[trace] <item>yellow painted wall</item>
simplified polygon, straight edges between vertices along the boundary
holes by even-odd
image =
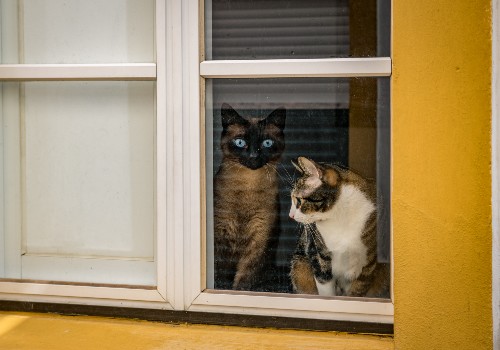
[[[394,348],[403,350],[454,349],[492,349],[491,292],[491,176],[490,172],[491,90],[491,40],[490,29],[491,9],[489,0],[393,0],[393,201],[395,320]],[[352,336],[357,345],[336,342],[328,338],[329,345],[340,348],[374,348],[378,346],[393,347],[386,337],[376,340],[361,336]],[[292,331],[268,331],[275,335],[289,336]],[[281,344],[281,340],[272,338],[272,344]],[[304,338],[317,334],[305,332]],[[256,340],[261,335],[252,335]]]
[[[419,1],[393,0],[393,204],[395,287],[395,349],[492,349],[491,292],[491,186],[490,163],[491,96],[490,79],[491,69],[490,0],[423,0]]]

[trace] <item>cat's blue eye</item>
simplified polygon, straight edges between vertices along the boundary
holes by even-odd
[[[270,139],[267,139],[262,142],[262,146],[267,148],[271,147],[274,143],[274,141]]]
[[[233,142],[237,147],[242,148],[246,146],[246,141],[240,138],[236,138],[238,139],[234,139]]]

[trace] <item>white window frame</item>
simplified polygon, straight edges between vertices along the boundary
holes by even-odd
[[[167,156],[167,140],[173,138],[174,130],[168,127],[171,122],[167,117],[166,97],[167,93],[167,78],[166,38],[173,31],[166,26],[167,0],[155,0],[155,43],[156,63],[64,64],[12,64],[0,65],[0,82],[55,81],[156,81],[156,129],[156,146],[155,150],[156,180],[156,259],[157,281],[156,287],[120,286],[101,285],[96,286],[61,283],[46,283],[40,282],[0,280],[0,300],[20,300],[24,301],[99,305],[114,306],[143,307],[163,309],[173,309],[168,297],[172,283],[167,283],[167,276],[173,275],[173,262],[167,262],[167,257],[172,256],[172,248],[167,253],[167,247],[172,247],[167,242],[167,194],[172,188],[171,178],[167,174],[167,168],[172,166],[172,158]]]
[[[186,266],[185,299],[187,310],[194,311],[232,313],[319,319],[329,319],[345,321],[393,323],[394,308],[393,297],[386,302],[382,301],[328,299],[319,297],[264,293],[250,293],[205,291],[205,265],[203,252],[206,248],[203,230],[202,212],[206,209],[201,196],[205,196],[204,187],[200,193],[197,183],[206,176],[202,170],[203,150],[198,141],[204,133],[203,113],[204,109],[204,78],[250,78],[303,77],[349,77],[360,76],[391,77],[391,61],[390,57],[378,58],[327,59],[295,60],[288,59],[276,60],[246,60],[206,61],[202,60],[203,30],[198,19],[203,18],[203,3],[198,0],[189,0],[182,3],[185,9],[182,13],[184,37],[182,54],[186,65],[184,82],[188,85],[185,89],[183,117],[186,123],[184,130],[184,159],[188,158],[187,173],[191,176],[187,180],[184,197],[188,202],[184,229],[186,242],[184,252],[184,261],[189,262]]]
[[[312,77],[349,77],[360,76],[389,77],[391,73],[391,58],[383,58],[300,60],[205,61],[201,57],[203,0],[156,0],[156,63],[89,65],[0,65],[0,81],[63,80],[155,80],[157,107],[156,132],[157,264],[157,288],[92,286],[11,281],[0,281],[0,300],[8,300],[106,306],[275,316],[361,322],[393,323],[394,307],[392,299],[385,301],[345,299],[332,299],[309,296],[263,293],[215,292],[205,291],[205,259],[206,243],[204,234],[205,196],[203,161],[205,96],[202,92],[205,79],[229,77],[239,78]]]

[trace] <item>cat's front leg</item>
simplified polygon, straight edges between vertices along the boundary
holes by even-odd
[[[315,277],[316,287],[317,285],[318,294],[322,296],[333,296],[337,295],[336,290],[336,282],[333,278],[327,281],[320,281],[316,278]]]
[[[309,259],[314,272],[314,278],[319,295],[326,296],[332,296],[337,295],[336,290],[336,280],[333,274],[332,267],[332,254],[325,245],[320,233],[316,230],[311,232],[312,236],[307,242],[306,249],[306,253]]]
[[[308,232],[303,228],[302,228],[296,247],[294,254],[291,260],[290,272],[290,276],[292,284],[293,292],[299,294],[312,294],[317,295],[318,291],[315,283],[314,272],[311,262],[307,255],[308,237]]]
[[[377,265],[375,261],[373,261],[367,265],[363,267],[361,272],[352,282],[347,292],[347,296],[360,297],[364,297],[367,293],[371,286],[373,282],[375,269],[376,269]]]
[[[236,273],[233,284],[233,289],[238,290],[253,290],[259,281],[259,277],[261,274],[264,263],[265,245],[261,245],[261,243],[251,243],[244,252],[238,263]]]
[[[318,291],[315,280],[314,276],[314,272],[311,265],[309,260],[305,256],[299,255],[295,255],[292,260],[290,276],[294,293],[301,294],[310,294],[317,295]]]
[[[237,265],[236,273],[233,285],[233,289],[240,290],[252,290],[260,282],[262,269],[266,262],[265,258],[272,227],[270,227],[267,220],[255,219],[250,221],[247,227],[246,233],[248,238],[247,243],[243,250]]]
[[[388,298],[390,295],[390,266],[387,264],[373,263],[364,267],[362,272],[352,283],[348,293],[349,296],[360,297],[369,297]]]
[[[237,230],[233,220],[226,217],[222,219],[216,217],[214,231],[214,287],[217,289],[232,289],[232,286],[236,270],[238,256],[235,247],[236,246],[235,239]]]

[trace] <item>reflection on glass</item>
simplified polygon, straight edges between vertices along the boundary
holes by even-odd
[[[325,0],[205,0],[206,16],[205,22],[206,44],[206,58],[215,60],[228,59],[316,58],[389,56],[390,8],[390,1],[384,0],[355,1],[343,0],[333,1]]]
[[[27,63],[38,64],[51,63],[55,64],[66,63],[117,63],[154,62],[154,0],[131,0],[127,1],[115,0],[46,0],[42,1],[34,0],[0,0],[0,21],[2,25],[1,56],[0,63]]]
[[[339,296],[389,297],[388,230],[388,211],[381,209],[388,204],[389,130],[388,78],[316,78],[312,79],[217,79],[208,82],[207,94],[214,103],[207,107],[207,236],[208,288]]]

